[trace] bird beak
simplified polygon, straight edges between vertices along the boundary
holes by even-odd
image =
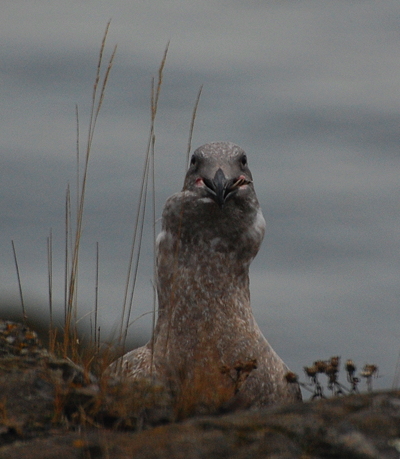
[[[229,198],[242,186],[251,183],[251,181],[244,178],[244,176],[239,176],[241,177],[231,179],[227,179],[224,173],[220,167],[215,174],[213,179],[202,178],[205,185],[205,189],[213,200],[222,208],[227,200]]]

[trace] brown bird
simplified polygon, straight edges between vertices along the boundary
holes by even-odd
[[[135,378],[156,378],[172,391],[178,416],[244,408],[257,408],[277,403],[301,400],[298,384],[288,384],[284,376],[289,370],[264,337],[255,321],[250,304],[249,279],[249,266],[259,250],[265,231],[265,222],[256,195],[245,152],[239,147],[229,142],[216,142],[201,146],[193,153],[182,191],[171,196],[166,202],[162,217],[162,230],[157,239],[157,269],[158,319],[152,340],[145,346],[125,354],[120,361],[125,372]]]

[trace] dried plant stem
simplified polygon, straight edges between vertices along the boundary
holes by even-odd
[[[94,325],[94,343],[97,350],[99,346],[97,330],[98,316],[98,297],[99,275],[99,244],[100,243],[96,242],[96,266],[95,287],[95,304]]]
[[[54,327],[53,314],[53,261],[52,263],[53,257],[53,252],[52,229],[50,229],[49,236],[47,239],[47,253],[48,275],[48,284],[49,306],[49,316],[50,320],[49,325],[49,348],[51,352],[54,352],[55,348],[56,331]]]
[[[130,260],[133,262],[133,254],[136,248],[136,256],[133,269],[132,282],[129,305],[124,302],[123,313],[124,315],[127,306],[129,307],[126,313],[126,318],[123,314],[121,322],[121,330],[122,332],[120,342],[120,344],[124,350],[126,341],[131,313],[133,305],[134,293],[136,285],[141,251],[141,244],[144,226],[144,222],[147,199],[148,173],[149,169],[149,156],[146,156],[145,168],[144,170],[141,194],[134,232],[134,244],[132,244],[131,256]],[[125,291],[127,295],[129,287],[130,276],[129,276],[126,290]],[[132,272],[132,266],[129,266],[128,275]]]
[[[65,324],[67,319],[68,299],[69,262],[69,245],[71,218],[70,187],[68,183],[66,192],[65,209],[65,250],[64,283],[64,322]]]
[[[22,287],[20,276],[19,267],[17,259],[14,242],[12,239],[11,244],[12,242],[12,247],[14,258],[15,263],[19,289],[20,298],[21,302],[22,312],[23,323],[26,325],[27,316],[26,314],[24,302],[23,298]]]
[[[201,85],[196,98],[194,107],[191,120],[191,124],[190,126],[188,144],[186,162],[186,167],[190,166],[189,165],[190,157],[191,146],[195,122],[197,111],[198,106],[202,91],[203,87],[203,85]],[[186,169],[185,172],[186,174]]]
[[[164,53],[158,72],[158,79],[157,88],[154,92],[154,83],[153,86],[151,101],[151,129],[149,141],[149,145],[152,139],[154,132],[154,124],[157,112],[159,97],[161,91],[161,87],[163,79],[163,72],[166,61],[169,46],[169,42],[168,42],[165,49]]]
[[[82,231],[82,226],[85,196],[89,160],[93,138],[97,120],[104,98],[105,90],[117,47],[115,46],[109,61],[100,89],[100,94],[98,90],[104,50],[110,22],[108,22],[103,38],[100,50],[96,75],[93,91],[91,110],[83,172],[82,183],[78,192],[78,202],[74,243],[71,262],[70,275],[68,282],[68,290],[67,309],[64,334],[64,353],[67,354],[68,350],[72,345],[71,351],[74,351],[77,340],[76,320],[77,316],[77,279],[80,243]]]
[[[120,329],[118,341],[120,346],[123,345],[124,337],[124,323],[129,321],[129,316],[126,311],[127,307],[129,287],[130,283],[133,266],[134,255],[136,247],[136,243],[138,232],[139,227],[140,217],[142,213],[143,202],[148,166],[148,158],[146,155],[146,158],[142,176],[141,186],[137,209],[130,255],[128,265],[127,279],[126,279],[124,296],[122,312],[120,323]],[[133,291],[136,283],[137,272],[138,262],[138,257],[136,257],[135,264],[134,272],[132,280],[133,284],[132,292]]]
[[[80,131],[79,112],[77,103],[75,108],[76,118],[76,134],[77,138],[76,143],[76,201],[76,207],[78,210],[79,206],[80,184]]]
[[[163,72],[167,56],[169,44],[168,42],[158,71],[157,87],[155,89],[154,78],[152,79],[151,102],[151,123],[148,142],[146,150],[145,161],[142,177],[141,186],[135,222],[127,275],[120,327],[119,340],[120,345],[124,350],[130,321],[130,318],[132,309],[140,256],[147,196],[147,192],[149,169],[152,168],[152,186],[155,190],[154,177],[154,149],[155,137],[154,130],[160,92],[163,79]],[[153,223],[155,228],[155,198],[153,198]],[[128,293],[132,282],[129,304],[128,303]],[[134,263],[135,251],[136,257]]]
[[[153,214],[152,218],[153,226],[152,224],[153,230],[153,279],[155,280],[157,275],[156,270],[156,216],[155,191],[155,165],[154,156],[155,138],[154,134],[152,139],[151,156],[151,169],[152,175],[151,179],[152,185],[152,202]],[[152,349],[154,348],[153,344],[156,321],[157,297],[156,289],[153,284],[153,304],[152,327]],[[151,361],[150,370],[151,376],[153,371],[153,351],[151,354]]]

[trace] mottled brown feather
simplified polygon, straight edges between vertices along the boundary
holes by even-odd
[[[288,384],[284,377],[288,369],[269,344],[256,324],[250,305],[249,281],[248,270],[261,245],[265,229],[265,222],[253,187],[252,178],[244,151],[232,143],[217,142],[203,145],[195,151],[181,192],[174,194],[166,202],[162,218],[162,230],[157,240],[157,286],[159,309],[157,323],[153,338],[146,346],[127,353],[120,362],[131,377],[153,377],[164,383],[175,395],[177,413],[183,415],[241,408],[258,407],[302,399],[297,384]],[[227,196],[224,202],[216,200],[211,189],[219,168],[230,185],[223,191]]]

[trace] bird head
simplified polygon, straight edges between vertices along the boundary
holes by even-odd
[[[240,193],[245,194],[249,191],[254,192],[252,182],[252,176],[247,163],[247,157],[245,153],[240,147],[228,142],[214,142],[198,148],[192,155],[189,168],[187,172],[184,184],[183,191],[191,191],[196,192],[203,198],[209,198],[213,201],[222,209],[227,202]]]

